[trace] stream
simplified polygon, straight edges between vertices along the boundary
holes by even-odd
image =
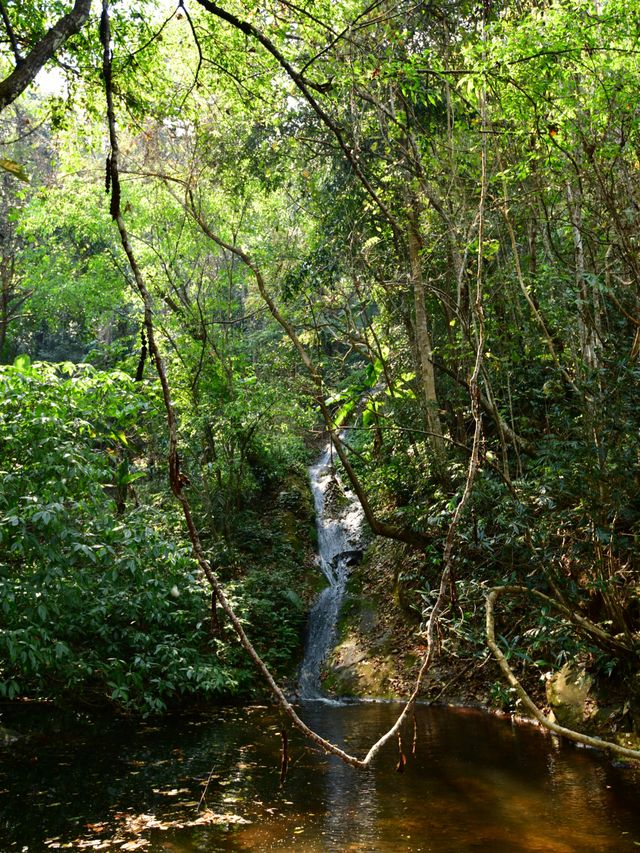
[[[153,724],[63,715],[44,705],[7,706],[1,710],[1,724],[25,736],[0,749],[0,853],[67,850],[146,851],[150,853],[185,853],[225,851],[404,851],[518,853],[599,853],[637,850],[640,846],[640,765],[629,765],[477,710],[419,706],[402,731],[401,742],[387,743],[368,772],[357,771],[314,748],[295,731],[289,731],[289,768],[285,779],[280,775],[282,716],[273,706],[214,708],[199,714],[173,714]],[[395,703],[337,703],[322,696],[322,666],[335,637],[336,623],[350,564],[360,556],[362,511],[355,497],[336,480],[329,446],[310,470],[318,527],[319,567],[328,581],[311,612],[299,686],[299,714],[318,733],[359,756],[393,723],[400,709]]]
[[[414,732],[411,720],[402,737],[407,760],[404,773],[396,773],[397,744],[387,745],[369,772],[357,771],[311,748],[296,732],[290,736],[290,768],[284,784],[280,784],[280,716],[272,707],[214,709],[204,716],[173,716],[156,725],[109,723],[96,728],[76,719],[74,728],[55,729],[50,708],[6,710],[2,722],[13,727],[30,725],[31,737],[4,752],[0,761],[0,850],[28,853],[56,850],[143,850],[153,853],[207,851],[430,851],[460,853],[467,851],[564,853],[637,850],[640,843],[640,768],[613,763],[606,756],[549,738],[532,728],[516,726],[477,711],[418,706],[416,717],[416,755],[410,755]],[[337,706],[312,701],[301,705],[302,716],[321,733],[361,755],[399,711],[394,705],[366,703]],[[205,807],[219,816],[219,825],[187,826]],[[205,790],[201,811],[196,809]]]

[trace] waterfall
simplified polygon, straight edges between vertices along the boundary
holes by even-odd
[[[335,631],[340,607],[344,594],[349,568],[361,555],[361,534],[364,515],[357,496],[344,487],[337,474],[333,464],[332,446],[330,441],[316,463],[309,468],[309,476],[315,507],[318,541],[318,565],[328,581],[328,586],[320,593],[309,614],[304,655],[299,678],[299,694],[301,699],[313,699],[323,697],[320,682],[322,666],[335,640]]]

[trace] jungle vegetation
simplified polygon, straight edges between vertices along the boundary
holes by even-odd
[[[110,703],[129,712],[157,713],[179,700],[237,696],[262,688],[205,581],[202,559],[215,571],[248,635],[277,674],[293,673],[304,619],[300,588],[300,542],[285,527],[310,527],[303,471],[318,431],[329,430],[374,535],[393,538],[421,555],[421,570],[405,580],[414,601],[406,626],[432,640],[455,629],[483,653],[486,637],[475,616],[490,588],[508,587],[497,644],[525,682],[576,659],[595,677],[624,683],[632,714],[638,703],[640,480],[638,382],[640,371],[640,121],[640,5],[619,0],[371,2],[212,0],[102,4],[50,2],[0,6],[4,30],[0,30],[0,361],[0,696]],[[202,557],[195,563],[179,506],[188,501]],[[169,433],[162,372],[170,389]]]

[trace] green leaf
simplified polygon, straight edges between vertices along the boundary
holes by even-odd
[[[30,372],[31,364],[31,360],[29,356],[25,354],[17,355],[14,360],[13,365],[16,369],[22,372],[26,373]]]
[[[74,551],[83,553],[86,556],[94,563],[96,562],[96,556],[92,549],[88,546],[83,543],[76,543],[73,547]]]
[[[285,597],[299,610],[304,610],[304,604],[302,600],[298,594],[294,590],[290,589],[286,589],[284,592]]]
[[[139,471],[123,475],[119,480],[120,485],[127,485],[146,476],[145,472]]]
[[[373,401],[369,400],[363,413],[363,419],[362,417],[363,426],[368,427],[374,422],[377,414],[382,406],[381,401]]]
[[[356,400],[348,400],[338,411],[335,416],[334,422],[337,427],[342,426],[355,407],[356,403]]]

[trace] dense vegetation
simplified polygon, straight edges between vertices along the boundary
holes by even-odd
[[[584,630],[533,599],[499,630],[509,655],[545,672],[575,659],[599,677],[625,680],[633,706],[639,627],[639,355],[639,9],[620,0],[473,4],[451,0],[428,3],[215,4],[201,0],[192,7],[113,4],[113,89],[119,129],[122,212],[153,301],[154,323],[179,418],[182,467],[202,540],[256,642],[278,668],[292,670],[302,622],[302,602],[294,591],[301,544],[286,524],[309,526],[299,485],[285,485],[306,459],[302,439],[324,416],[324,427],[355,426],[342,450],[374,531],[421,553],[420,570],[405,578],[409,600],[427,622],[446,563],[452,596],[449,615],[480,649],[484,638],[465,622],[491,586],[511,583],[545,592],[598,630]],[[253,677],[222,625],[211,634],[208,591],[194,565],[165,481],[166,432],[158,390],[130,270],[104,196],[105,111],[97,21],[90,19],[50,61],[52,96],[32,86],[2,111],[0,352],[3,362],[0,467],[2,479],[0,690],[4,696],[67,696],[78,690],[144,711],[159,710],[177,695],[213,696],[250,688]],[[5,15],[3,71],[36,44],[64,4],[51,3]],[[471,490],[452,528],[466,484]]]
[[[221,626],[188,552],[173,531],[180,526],[177,514],[163,493],[140,484],[159,463],[139,454],[153,451],[153,439],[140,425],[154,426],[156,403],[148,387],[138,389],[126,372],[97,370],[88,365],[31,365],[25,357],[0,372],[3,393],[1,469],[2,473],[3,555],[0,595],[3,623],[0,645],[3,662],[2,696],[11,699],[21,695],[50,696],[91,706],[107,699],[120,708],[151,713],[161,711],[178,698],[218,698],[248,691],[254,675]],[[243,551],[252,564],[239,578],[230,574],[242,555],[218,545],[218,559],[228,564],[229,591],[276,672],[298,649],[303,604],[292,587],[299,582],[298,553],[284,531],[264,531],[246,515],[237,525],[237,533],[244,531]]]

